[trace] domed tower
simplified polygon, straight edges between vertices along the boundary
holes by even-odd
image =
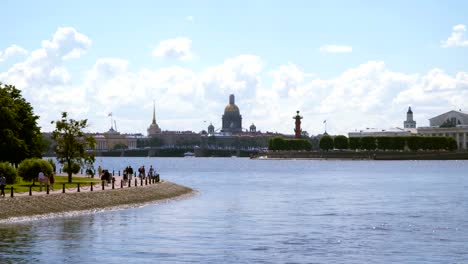
[[[229,98],[229,104],[225,107],[224,114],[222,117],[222,132],[226,132],[237,133],[242,132],[242,117],[240,114],[239,108],[238,107],[235,103],[235,98],[233,94],[231,94]]]
[[[155,103],[153,103],[153,118],[152,122],[147,130],[148,136],[151,136],[156,134],[161,133],[161,130],[156,122],[155,113]]]
[[[208,127],[208,134],[214,134],[215,133],[215,129],[213,125],[210,123],[210,125]]]
[[[252,122],[252,124],[249,129],[250,132],[252,133],[256,133],[256,127]]]
[[[411,109],[411,107],[410,106],[407,112],[407,118],[405,122],[404,120],[404,128],[416,128],[416,121],[413,120],[413,113]]]

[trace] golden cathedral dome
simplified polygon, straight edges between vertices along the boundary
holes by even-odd
[[[239,109],[237,105],[233,104],[228,104],[225,108],[224,112],[227,113],[233,113],[231,112],[239,113]]]

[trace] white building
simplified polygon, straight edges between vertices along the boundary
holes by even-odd
[[[398,128],[383,129],[367,128],[367,129],[354,132],[349,132],[348,135],[350,138],[353,137],[385,137],[406,136],[410,136],[417,132],[416,131],[415,129],[406,129],[400,128],[396,127]]]
[[[445,136],[454,138],[457,142],[458,148],[459,150],[463,149],[464,150],[468,149],[468,113],[460,111],[450,111],[445,113],[429,119],[430,125],[429,127],[418,127],[418,135],[431,136]]]

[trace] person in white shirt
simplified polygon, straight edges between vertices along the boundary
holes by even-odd
[[[40,186],[40,191],[42,191],[42,187],[43,185],[47,186],[48,182],[48,178],[46,177],[42,171],[40,172],[39,173],[38,178]]]

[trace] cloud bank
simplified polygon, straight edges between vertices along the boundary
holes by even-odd
[[[146,134],[146,129],[152,120],[152,103],[155,99],[157,121],[163,130],[192,130],[198,132],[211,122],[217,127],[221,126],[221,117],[230,93],[236,94],[236,103],[240,108],[245,128],[254,123],[260,131],[274,131],[292,134],[294,126],[293,116],[298,109],[303,116],[303,129],[312,134],[323,133],[323,120],[327,119],[327,132],[335,134],[342,134],[367,127],[386,128],[402,125],[408,105],[412,106],[418,126],[428,125],[427,118],[454,109],[468,109],[468,72],[459,72],[453,75],[447,73],[442,69],[432,69],[425,73],[415,74],[394,71],[382,61],[368,61],[350,68],[331,78],[321,78],[319,74],[308,72],[292,62],[287,62],[281,65],[268,65],[264,59],[254,54],[241,54],[227,58],[216,64],[197,70],[177,65],[171,67],[130,69],[131,62],[123,58],[99,58],[83,73],[71,73],[67,65],[80,59],[91,47],[92,41],[84,34],[73,28],[58,28],[51,38],[42,42],[39,48],[30,52],[23,61],[13,64],[5,71],[0,73],[0,82],[16,85],[33,105],[36,114],[40,116],[40,125],[44,131],[52,131],[50,121],[58,119],[61,111],[67,111],[75,118],[88,118],[91,124],[90,131],[103,132],[111,127],[106,113],[113,112],[121,132]],[[190,45],[179,48],[171,42],[161,42],[157,54],[180,59],[191,54]]]

